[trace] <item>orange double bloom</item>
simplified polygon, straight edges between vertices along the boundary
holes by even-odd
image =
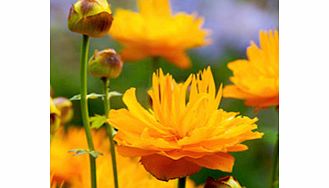
[[[278,31],[267,31],[269,32],[260,31],[260,47],[257,47],[253,41],[247,50],[247,60],[237,60],[229,63],[227,67],[233,71],[233,75],[230,79],[233,83],[233,85],[229,85],[224,88],[224,97],[243,99],[246,105],[258,108],[263,108],[271,106],[279,106],[279,36]]]
[[[195,47],[203,46],[209,43],[209,39],[207,38],[208,31],[202,28],[203,22],[203,18],[182,12],[176,14],[172,14],[169,0],[137,0],[137,5],[140,12],[134,12],[129,10],[119,9],[116,12],[114,16],[114,20],[109,34],[123,45],[123,49],[121,55],[124,60],[141,60],[147,57],[161,57],[181,68],[187,68],[191,66],[190,59],[186,54],[186,50]]]
[[[152,109],[145,109],[137,100],[135,94],[135,88],[128,89],[123,96],[123,100],[128,109],[111,110],[109,114],[109,121],[114,127],[118,129],[115,139],[118,144],[118,152],[125,156],[141,156],[141,162],[148,171],[157,178],[161,180],[167,180],[191,175],[197,172],[203,167],[220,170],[231,173],[235,159],[228,152],[244,151],[248,149],[247,145],[241,144],[243,141],[261,138],[264,133],[254,132],[252,131],[257,128],[256,122],[257,118],[251,119],[247,117],[240,116],[235,112],[226,112],[218,107],[220,103],[222,95],[222,86],[217,93],[210,66],[202,72],[196,75],[192,74],[184,83],[178,83],[168,74],[164,75],[161,69],[155,74],[153,74],[153,84],[148,93],[152,100]]]

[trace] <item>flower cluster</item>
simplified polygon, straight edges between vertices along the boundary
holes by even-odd
[[[150,98],[149,104],[143,105],[137,99],[135,86],[124,91],[122,101],[126,107],[118,109],[110,109],[110,98],[123,95],[117,91],[109,91],[110,80],[118,78],[121,74],[125,77],[124,60],[139,60],[149,57],[156,59],[162,58],[182,69],[191,67],[191,62],[186,52],[189,49],[210,44],[209,31],[202,28],[203,19],[195,14],[189,14],[182,12],[172,13],[169,0],[137,0],[138,13],[118,8],[113,16],[107,0],[79,0],[71,7],[68,18],[68,26],[71,31],[82,34],[80,80],[80,93],[69,100],[62,97],[50,98],[51,161],[50,168],[50,187],[55,188],[94,188],[112,187],[119,188],[148,187],[153,188],[198,187],[189,177],[204,168],[231,173],[236,165],[232,153],[249,150],[246,141],[260,139],[265,134],[257,130],[258,118],[242,115],[238,112],[225,111],[220,105],[223,97],[245,100],[245,105],[259,109],[279,105],[279,35],[277,30],[260,31],[259,47],[253,41],[247,49],[247,59],[241,59],[229,62],[227,66],[233,73],[230,85],[216,84],[210,65],[197,73],[192,73],[182,82],[176,81],[170,73],[165,73],[161,67],[153,66],[153,74],[149,77],[152,81],[151,85],[144,85],[149,90],[143,94]],[[119,55],[113,48],[98,50],[89,58],[89,37],[102,37],[107,34],[124,46]],[[209,176],[204,187],[222,187],[241,188],[240,183],[232,176],[215,179]],[[103,94],[88,93],[88,72],[103,82]],[[70,100],[79,100],[83,129],[68,124],[73,116],[73,104]],[[104,106],[104,114],[90,117],[88,101],[92,99],[102,99]],[[273,166],[273,182],[279,183]]]
[[[58,131],[54,136],[51,143],[51,149],[50,153],[51,161],[50,165],[51,179],[51,188],[61,187],[82,188],[88,188],[90,184],[88,162],[88,155],[75,156],[67,151],[77,148],[86,148],[87,144],[84,138],[84,133],[83,129],[77,128],[70,128],[68,131],[64,132],[64,130]],[[150,188],[174,188],[177,183],[176,181],[164,182],[157,181],[156,179],[144,170],[143,166],[139,164],[137,158],[127,158],[119,155],[118,158],[118,171],[120,187],[125,188],[145,187]],[[112,187],[114,186],[111,179],[113,177],[111,169],[111,158],[109,155],[109,145],[106,141],[106,133],[102,130],[93,132],[93,135],[95,143],[95,147],[104,154],[97,160],[98,169],[97,167],[97,177],[99,188]],[[187,180],[187,188],[195,188],[197,187],[191,180]]]

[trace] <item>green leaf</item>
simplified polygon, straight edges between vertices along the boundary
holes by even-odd
[[[81,98],[80,94],[76,95],[75,95],[68,100],[74,101],[75,100],[80,100]]]
[[[95,158],[96,158],[100,155],[104,155],[102,153],[95,151],[90,151],[89,154],[93,156]]]
[[[95,99],[105,96],[102,94],[91,93],[87,95],[87,99]]]
[[[96,129],[100,128],[103,124],[107,122],[107,118],[105,116],[99,115],[96,114],[96,115],[90,118],[90,120],[91,128],[95,128]]]
[[[70,152],[75,153],[72,155],[77,156],[88,153],[88,150],[84,149],[72,149],[67,152]]]
[[[87,99],[95,99],[104,97],[104,95],[103,94],[91,93],[87,95]],[[81,99],[81,95],[79,94],[77,95],[76,95],[70,98],[70,100],[73,100],[71,101],[76,100],[80,100]]]
[[[112,128],[112,136],[114,137],[117,133],[117,131],[116,130]]]
[[[72,149],[67,152],[70,152],[74,153],[73,156],[77,156],[85,154],[89,154],[95,158],[96,158],[100,155],[104,155],[100,152],[96,151],[91,151],[84,149]]]
[[[109,96],[108,94],[109,98],[117,96],[123,96],[121,95],[123,94],[116,91],[111,91],[110,93],[109,91]]]
[[[91,99],[104,98],[104,94],[91,93],[87,95],[87,99]],[[116,91],[112,91],[108,93],[109,99],[112,97],[121,96],[122,96],[122,94]],[[77,100],[81,100],[81,96],[82,95],[78,94],[70,98],[71,101]]]

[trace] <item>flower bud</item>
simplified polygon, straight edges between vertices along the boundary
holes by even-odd
[[[53,100],[56,107],[60,112],[61,125],[69,122],[72,118],[73,117],[73,113],[72,102],[66,98],[62,97],[58,97],[54,99]]]
[[[208,177],[208,178],[204,187],[207,188],[242,188],[242,187],[236,179],[231,176],[227,176],[225,177],[220,178],[217,180],[212,179],[214,178]]]
[[[87,35],[91,37],[101,37],[108,33],[112,23],[113,19],[109,4],[108,4],[107,0],[78,0],[75,4],[71,6],[68,18],[68,26],[71,31]]]
[[[52,98],[50,96],[50,130],[52,135],[56,130],[57,130],[60,125],[60,115],[61,115],[59,110],[56,107],[54,102]]]
[[[96,49],[94,55],[90,58],[89,63],[89,70],[92,75],[99,78],[117,78],[120,74],[122,69],[123,63],[120,56],[112,49],[106,49],[98,52]]]

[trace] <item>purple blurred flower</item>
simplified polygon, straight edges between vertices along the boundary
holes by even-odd
[[[240,0],[207,1],[194,0],[184,1],[179,1],[171,0],[172,4],[175,11],[197,12],[197,14],[205,18],[205,27],[212,31],[211,37],[213,41],[212,45],[200,49],[200,52],[208,57],[209,55],[213,57],[221,54],[225,48],[230,47],[239,50],[244,50],[250,43],[250,41],[258,41],[259,30],[263,30],[274,29],[278,27],[278,7],[275,6],[275,0],[269,2],[269,9],[263,9],[253,3],[244,2]]]

